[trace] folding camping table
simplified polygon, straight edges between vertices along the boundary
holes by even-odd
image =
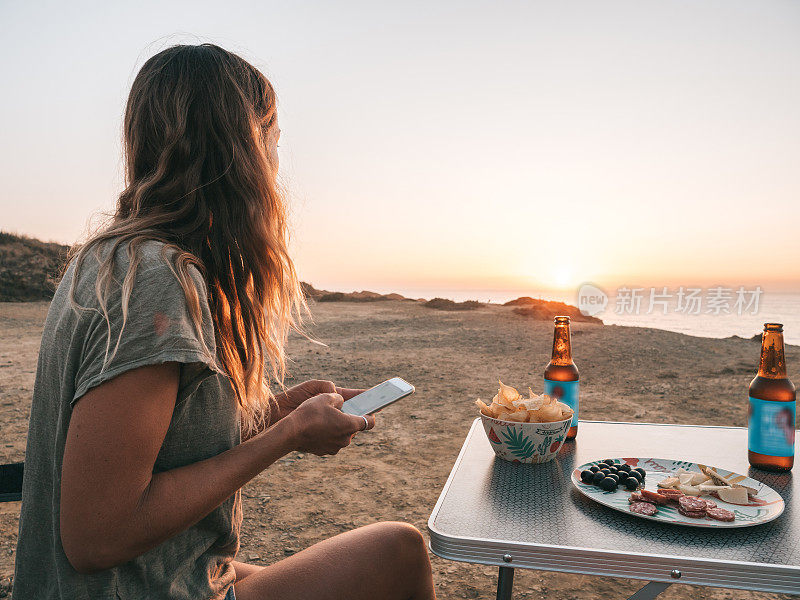
[[[499,567],[497,600],[511,599],[514,568],[523,568],[626,578],[650,581],[630,598],[640,600],[652,599],[673,583],[680,583],[800,595],[800,507],[793,506],[793,497],[800,497],[800,477],[787,473],[771,473],[750,468],[747,461],[747,429],[741,428],[580,421],[577,440],[565,443],[554,461],[537,465],[512,463],[496,458],[478,418],[473,423],[454,466],[429,519],[430,547],[434,554],[447,559]],[[651,521],[607,508],[580,494],[571,483],[571,473],[579,464],[608,457],[650,457],[698,462],[748,475],[775,489],[787,503],[783,514],[773,521],[757,526],[728,529],[697,528]]]

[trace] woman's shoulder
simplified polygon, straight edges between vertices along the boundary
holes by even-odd
[[[202,299],[206,296],[205,281],[199,269],[191,262],[183,264],[178,259],[182,251],[175,246],[158,240],[150,239],[136,243],[128,240],[120,242],[117,238],[95,243],[78,259],[74,259],[65,273],[65,278],[74,289],[76,299],[97,295],[97,281],[106,281],[109,291],[123,291],[128,286],[131,296],[150,295],[162,297],[176,291],[185,291],[182,281],[182,272],[191,278],[193,286]],[[109,267],[114,273],[109,277],[103,271]],[[134,276],[127,280],[130,273]],[[113,261],[111,255],[114,251]]]
[[[137,268],[143,271],[153,271],[157,273],[174,272],[177,265],[177,258],[185,252],[174,245],[159,240],[149,239],[136,243],[125,241],[120,243],[116,250],[114,262],[126,271],[130,265],[131,260],[135,260]],[[186,266],[193,271],[199,273],[196,267],[191,263]]]
[[[146,240],[136,250],[138,263],[137,268],[141,274],[141,278],[156,284],[160,281],[169,281],[173,285],[180,282],[180,273],[183,269],[193,280],[195,287],[205,295],[205,279],[193,261],[179,260],[184,251],[173,245],[156,240]],[[126,272],[130,265],[130,253],[127,243],[125,248],[118,249],[117,261]],[[124,254],[124,258],[118,256]]]

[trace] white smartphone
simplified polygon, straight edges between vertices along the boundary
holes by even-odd
[[[389,405],[413,393],[416,389],[412,385],[399,377],[395,377],[365,391],[355,396],[344,402],[341,410],[345,413],[356,416],[360,416],[372,414]]]

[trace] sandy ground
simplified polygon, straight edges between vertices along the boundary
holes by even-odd
[[[398,374],[417,385],[416,395],[383,411],[375,431],[359,435],[352,446],[335,457],[322,458],[294,453],[281,460],[244,487],[244,524],[240,559],[266,565],[337,533],[381,520],[408,520],[425,532],[425,524],[476,412],[472,404],[475,397],[490,397],[497,378],[541,392],[541,376],[550,352],[552,324],[523,319],[506,308],[494,306],[470,312],[444,313],[407,302],[315,304],[312,334],[329,346],[321,347],[299,338],[290,341],[292,383],[311,378],[326,378],[345,385],[367,387]],[[577,324],[573,325],[573,352],[581,373],[582,417],[594,419],[726,425],[746,425],[746,388],[756,369],[759,344],[741,339],[713,340],[649,329]],[[0,462],[22,460],[40,336],[47,304],[0,303]],[[516,576],[515,599],[550,598],[625,598],[641,585],[637,582],[576,575],[523,571]],[[439,598],[494,598],[496,569],[432,558]],[[7,594],[14,561],[19,503],[0,504],[0,598]],[[674,585],[661,596],[666,599],[779,598],[775,595]],[[787,355],[791,378],[800,364],[800,347],[789,347]]]

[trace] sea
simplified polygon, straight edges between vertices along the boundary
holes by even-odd
[[[800,292],[772,291],[751,286],[742,288],[655,288],[641,288],[636,292],[623,288],[606,291],[608,302],[604,310],[594,315],[607,324],[654,328],[702,337],[723,338],[734,336],[749,338],[761,332],[765,322],[778,322],[784,324],[784,339],[787,344],[800,345]],[[421,288],[375,290],[380,293],[396,292],[410,298],[448,298],[456,301],[475,300],[483,302],[502,303],[524,296],[579,305],[578,290],[571,292],[534,291],[529,289],[497,290]]]

